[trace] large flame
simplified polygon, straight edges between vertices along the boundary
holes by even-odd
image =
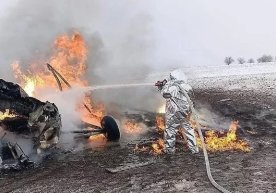
[[[238,139],[237,134],[238,125],[238,121],[232,121],[231,125],[229,126],[229,130],[226,132],[220,132],[213,130],[212,130],[205,132],[205,141],[207,148],[207,150],[212,152],[221,151],[225,151],[236,150],[245,152],[249,152],[250,148],[247,142],[241,139]],[[201,147],[201,142],[199,138],[197,138],[197,142],[200,147]]]
[[[86,64],[87,56],[87,47],[83,38],[79,33],[74,33],[71,37],[64,35],[57,38],[54,43],[54,48],[51,56],[48,61],[72,86],[86,86],[87,82],[84,76],[87,68]],[[19,62],[17,61],[12,64],[13,69],[15,77],[20,84],[26,92],[32,96],[34,95],[36,90],[40,88],[50,87],[51,88],[58,88],[57,82],[51,72],[47,69],[46,62],[39,62],[30,64],[28,70],[24,72],[21,69]]]
[[[45,85],[45,81],[39,76],[33,73],[29,72],[28,72],[25,74],[22,72],[18,61],[15,61],[12,65],[12,67],[14,74],[15,77],[22,87],[26,93],[30,96],[34,96],[34,92],[37,87],[41,87]]]
[[[222,132],[223,131],[211,130],[205,132],[205,142],[207,150],[211,152],[224,151],[232,151],[230,150],[238,151],[249,152],[250,148],[248,144],[245,140],[239,139],[237,135],[238,125],[239,121],[232,121],[229,127],[228,131]],[[135,152],[147,152],[155,154],[153,155],[158,155],[163,153],[165,148],[164,141],[164,140],[160,138],[155,141],[151,143],[150,147],[148,146],[143,145],[143,146],[136,145],[135,150]],[[165,126],[164,118],[163,117],[158,115],[156,118],[156,126],[158,129],[159,127],[158,132],[164,132]],[[196,137],[197,145],[201,148],[202,148],[202,144],[200,139],[198,135],[196,135]],[[190,123],[195,130],[196,128],[196,123],[191,117],[190,119]],[[184,129],[180,129],[180,132],[184,138],[185,141],[184,127]],[[163,130],[159,128],[164,128]]]
[[[62,35],[56,38],[53,45],[52,56],[46,61],[39,62],[35,62],[29,65],[27,69],[21,70],[20,62],[14,62],[12,65],[13,72],[17,81],[22,87],[30,96],[34,96],[40,98],[39,94],[39,90],[44,89],[53,89],[58,90],[59,87],[57,82],[51,71],[47,68],[46,63],[47,62],[58,72],[62,75],[67,82],[73,87],[83,87],[89,85],[85,78],[85,74],[87,69],[86,61],[87,63],[87,46],[83,38],[80,33],[76,32],[70,36],[66,35]],[[99,126],[99,123],[104,114],[104,106],[101,104],[94,104],[91,99],[91,96],[87,96],[77,104],[76,103],[77,109],[81,114],[82,120]],[[67,89],[67,86],[62,82],[62,89]]]

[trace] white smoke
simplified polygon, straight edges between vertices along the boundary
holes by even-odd
[[[8,145],[5,143],[9,142],[11,145],[15,145],[18,144],[21,149],[22,149],[23,153],[30,157],[34,160],[36,161],[40,161],[39,156],[36,156],[36,149],[34,148],[33,139],[24,135],[17,135],[17,134],[4,130],[0,125],[0,140],[1,138],[0,145],[0,151],[2,147]],[[19,152],[20,154],[22,153],[20,152]],[[1,151],[0,154],[2,153]]]
[[[212,110],[212,109],[209,105],[200,103],[197,103],[196,106],[195,113],[197,117],[197,120],[196,120],[199,124],[199,125],[208,130],[219,130],[223,131],[228,130],[232,120],[231,120],[220,115],[216,112]]]
[[[84,96],[84,92],[82,89],[73,87],[70,90],[66,90],[62,92],[58,91],[48,90],[42,90],[39,94],[39,98],[44,101],[48,100],[49,101],[56,104],[57,105],[59,109],[59,113],[61,114],[62,118],[63,127],[63,131],[71,131],[76,130],[76,128],[80,121],[80,114],[76,111],[77,105],[82,100]]]
[[[14,7],[10,8],[9,12],[0,22],[1,27],[0,32],[1,67],[7,70],[10,69],[9,64],[15,60],[18,60],[27,65],[38,60],[46,59],[54,39],[59,35],[74,31],[75,30],[80,31],[84,36],[89,48],[88,62],[89,66],[89,79],[100,82],[120,81],[147,72],[151,64],[151,55],[153,54],[154,40],[151,23],[152,18],[145,8],[146,4],[130,1],[118,1],[120,2],[84,0],[80,2],[72,0],[63,0],[57,1],[53,0],[45,1],[27,0],[17,2]],[[7,73],[1,70],[1,77]],[[8,79],[12,76],[10,72]]]
[[[58,108],[61,115],[62,126],[61,130],[61,134],[59,139],[59,143],[60,147],[63,147],[67,149],[70,148],[77,148],[76,145],[82,145],[74,143],[74,135],[72,131],[81,129],[79,127],[79,126],[81,122],[80,112],[79,114],[76,109],[77,108],[77,104],[83,99],[84,95],[84,90],[79,88],[74,88],[74,87],[69,90],[66,90],[62,92],[58,91],[48,90],[43,90],[39,93],[39,97],[42,101],[46,101],[47,100],[55,104]]]
[[[57,1],[55,0],[44,1],[30,0],[24,1],[17,1],[0,21],[0,50],[1,54],[0,61],[1,67],[0,76],[10,81],[14,81],[10,65],[13,61],[18,60],[25,70],[31,63],[39,61],[47,61],[51,52],[54,39],[59,35],[78,31],[83,35],[88,47],[88,67],[87,78],[92,85],[101,84],[140,82],[152,72],[152,68],[157,65],[154,60],[155,42],[154,19],[151,11],[149,7],[150,3],[128,0],[114,2],[110,1],[82,0],[84,1],[64,0]],[[156,91],[153,89],[122,89],[115,91],[110,91],[107,93],[95,93],[96,99],[101,100],[108,105],[112,103],[117,103],[124,106],[146,109],[152,111],[156,109],[160,101],[156,96]],[[133,93],[127,100],[124,99],[129,93]]]

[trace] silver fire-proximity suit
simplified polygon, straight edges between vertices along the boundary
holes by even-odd
[[[192,153],[198,153],[198,148],[196,144],[196,141],[194,129],[190,125],[188,116],[191,112],[191,105],[193,105],[189,97],[188,92],[192,90],[191,86],[186,83],[186,79],[184,74],[180,70],[176,70],[171,72],[166,84],[162,86],[161,91],[162,96],[166,99],[166,109],[165,116],[166,128],[164,133],[165,147],[165,153],[174,153],[175,151],[176,134],[179,129],[182,128],[185,130],[185,134],[187,139],[188,146]]]

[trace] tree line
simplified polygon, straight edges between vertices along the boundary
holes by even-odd
[[[259,63],[273,62],[273,57],[270,55],[264,55],[260,57],[257,60],[258,64]],[[243,57],[240,57],[236,59],[238,63],[238,64],[249,63],[255,63],[255,60],[252,58],[251,58],[246,61]],[[227,65],[229,65],[235,62],[235,61],[230,55],[229,57],[225,57],[224,63]],[[275,56],[275,60],[276,62],[276,58]]]

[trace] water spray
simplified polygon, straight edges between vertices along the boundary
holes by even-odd
[[[94,86],[86,87],[83,89],[90,91],[99,90],[112,89],[121,88],[136,87],[152,86],[155,84],[149,83],[135,83],[133,84],[120,84],[106,85],[102,85]]]

